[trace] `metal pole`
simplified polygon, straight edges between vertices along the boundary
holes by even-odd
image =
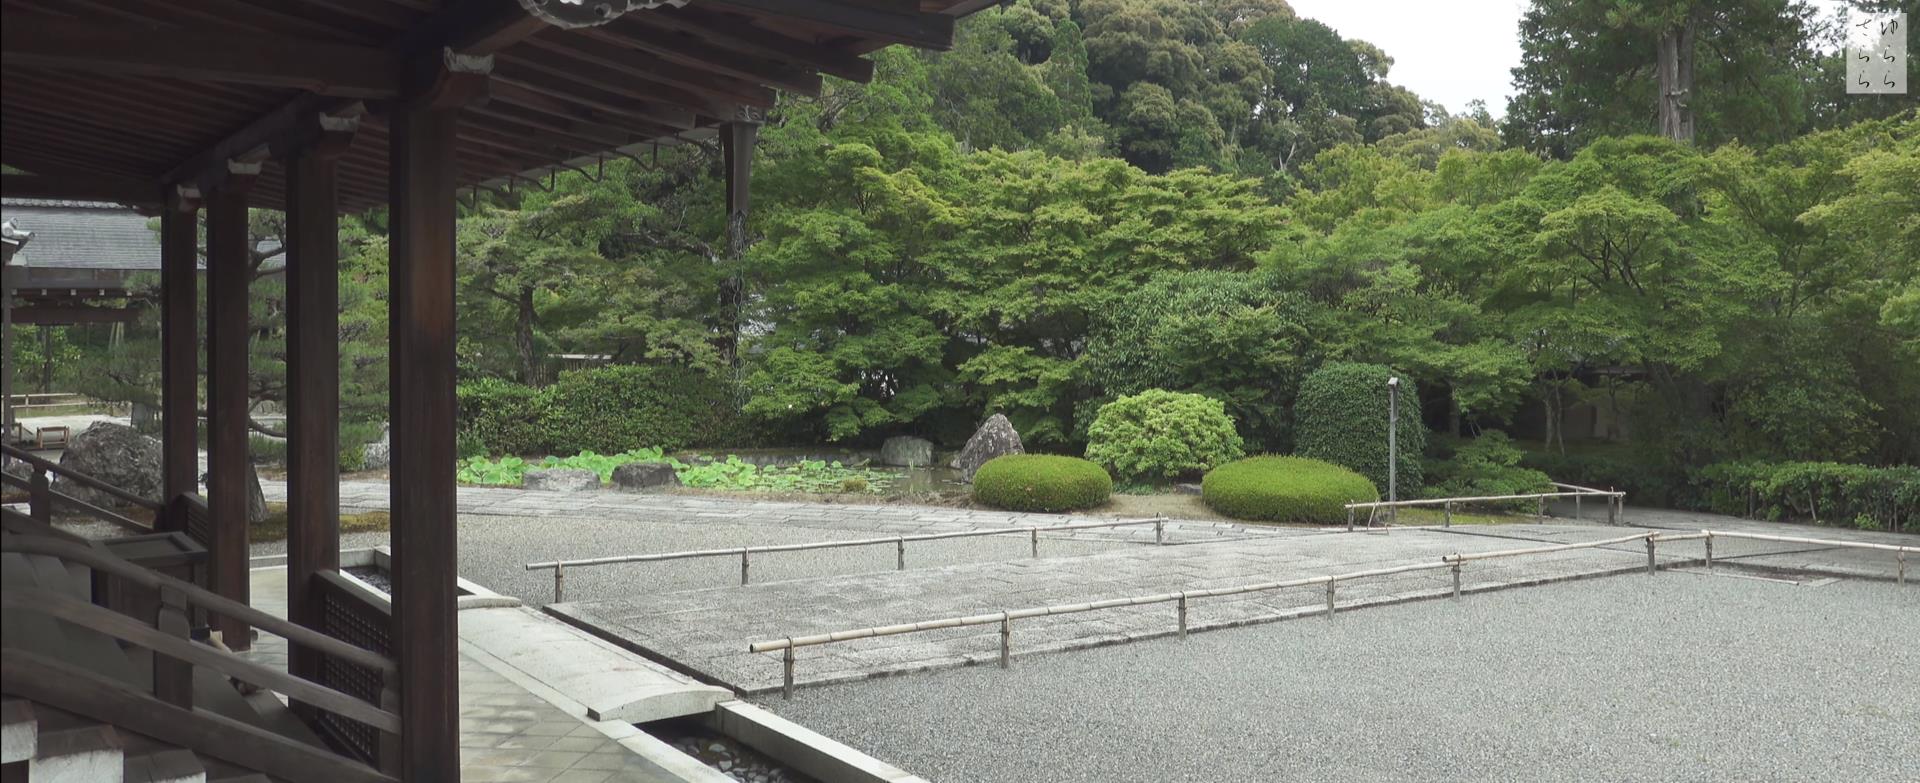
[[[1000,637],[1001,641],[999,665],[1003,669],[1009,668],[1010,662],[1011,618],[1004,610],[1000,630]]]
[[[1453,584],[1452,598],[1456,600],[1460,598],[1461,594],[1462,572],[1462,560],[1455,559],[1451,568]]]
[[[1397,501],[1397,402],[1399,383],[1398,377],[1389,377],[1388,382],[1390,400],[1389,409],[1389,430],[1388,435],[1389,457],[1389,489],[1388,498],[1389,502]],[[1389,506],[1390,523],[1397,523],[1397,506]]]
[[[794,686],[795,660],[795,649],[791,644],[791,638],[788,638],[789,645],[783,650],[783,684],[782,693],[783,699],[790,700],[793,694]]]
[[[1032,528],[1030,531],[1031,557],[1038,558],[1038,528]]]
[[[900,537],[896,542],[897,548],[897,559],[896,570],[904,570],[906,566],[905,556],[906,544],[904,537]]]
[[[1178,609],[1178,615],[1179,637],[1185,639],[1188,633],[1188,601],[1187,594],[1183,591],[1180,595],[1177,603]]]
[[[1326,608],[1325,617],[1331,622],[1335,611],[1335,598],[1336,580],[1329,578],[1327,582],[1326,591]]]
[[[564,564],[556,564],[554,570],[554,603],[559,603],[563,601],[564,578]]]
[[[1656,560],[1655,553],[1656,545],[1654,534],[1649,533],[1646,538],[1647,560],[1647,572],[1650,576],[1656,572]]]
[[[749,548],[743,547],[740,554],[741,578],[741,586],[747,586],[750,581],[750,567]]]

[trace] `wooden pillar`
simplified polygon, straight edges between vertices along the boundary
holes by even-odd
[[[393,630],[400,681],[401,751],[399,777],[404,780],[458,781],[459,777],[458,649],[456,628],[455,357],[455,237],[457,166],[454,152],[458,109],[484,91],[491,58],[461,58],[449,53],[431,85],[394,104],[389,114],[390,282],[390,380]]]
[[[11,445],[14,430],[13,426],[14,418],[12,399],[14,366],[12,309],[13,293],[11,269],[0,265],[0,441]],[[11,467],[11,457],[0,458],[0,467]]]
[[[197,270],[198,252],[198,192],[169,186],[161,221],[162,381],[163,501],[169,503],[180,494],[198,493],[198,367],[199,363]],[[184,525],[178,515],[162,513],[162,530],[177,530]]]
[[[350,130],[323,134],[318,142],[301,145],[286,156],[287,295],[288,451],[288,617],[294,622],[323,631],[323,609],[314,590],[315,574],[339,567],[339,437],[338,228],[335,161],[351,139]],[[289,673],[317,680],[321,660],[310,649],[296,643],[289,648]]]
[[[229,164],[236,168],[207,196],[207,284],[208,444],[209,449],[208,502],[213,531],[209,549],[210,588],[220,595],[246,604],[249,600],[248,502],[249,438],[248,353],[248,301],[251,270],[247,192],[258,165]],[[233,618],[214,616],[213,629],[222,632],[225,644],[236,651],[250,648],[250,627]]]

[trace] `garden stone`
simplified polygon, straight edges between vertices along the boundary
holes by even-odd
[[[951,464],[952,468],[961,471],[963,479],[970,483],[980,466],[997,457],[1009,454],[1023,454],[1024,450],[1020,437],[1007,418],[1002,414],[996,413],[982,424]]]
[[[265,520],[267,516],[266,502],[256,467],[250,461],[248,465],[247,516],[248,524],[257,524]],[[213,483],[208,474],[202,474],[200,478],[201,483],[206,484],[208,493],[213,491]]]
[[[672,487],[680,487],[682,483],[672,465],[664,462],[633,462],[620,465],[613,470],[611,478],[614,489],[622,491],[637,492],[657,491]]]
[[[591,470],[567,468],[526,470],[523,479],[523,485],[526,489],[551,491],[574,492],[598,489],[601,485],[597,474]]]
[[[383,424],[382,432],[379,440],[364,446],[362,469],[370,471],[385,470],[389,468],[391,463],[391,431],[390,424]]]
[[[61,467],[84,474],[127,492],[157,502],[163,501],[162,444],[156,439],[142,434],[130,426],[104,421],[95,423],[73,438],[59,460]],[[82,501],[107,508],[119,508],[127,505],[120,500],[61,476],[52,476],[52,488]]]
[[[910,436],[894,436],[885,440],[880,451],[880,461],[883,465],[905,467],[919,467],[931,465],[933,461],[933,444],[926,439]]]

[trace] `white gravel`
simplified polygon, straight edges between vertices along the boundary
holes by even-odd
[[[1621,576],[1357,611],[1328,622],[1315,618],[1072,653],[1016,658],[1012,670],[974,668],[801,690],[792,702],[767,701],[778,713],[924,777],[945,783],[1236,781],[1917,781],[1920,771],[1920,588],[1855,581],[1812,587],[1668,571],[1656,577]]]

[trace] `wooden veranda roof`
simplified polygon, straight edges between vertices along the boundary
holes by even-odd
[[[598,26],[564,28],[528,11],[580,0],[27,0],[1,0],[4,62],[0,64],[0,162],[33,176],[7,175],[7,195],[153,203],[168,183],[193,183],[231,160],[256,156],[323,114],[359,115],[359,130],[339,162],[339,207],[351,210],[387,203],[388,147],[382,100],[395,96],[422,61],[447,54],[492,58],[488,100],[466,110],[457,134],[462,186],[505,184],[511,176],[540,174],[683,141],[772,106],[776,90],[817,94],[824,74],[863,82],[874,70],[863,54],[892,43],[940,49],[950,45],[954,18],[992,3],[985,0],[587,0],[589,8],[632,9]],[[267,165],[248,195],[255,206],[279,208],[285,201],[283,171]]]

